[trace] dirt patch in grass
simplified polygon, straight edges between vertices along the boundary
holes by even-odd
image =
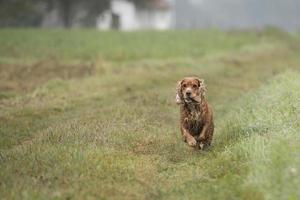
[[[26,92],[30,91],[51,79],[57,78],[66,80],[64,79],[80,78],[89,76],[95,73],[95,64],[78,63],[80,64],[63,64],[58,62],[54,60],[44,60],[30,65],[26,64],[0,64],[0,93],[4,94],[0,96],[0,98],[5,98],[5,93],[10,92]]]

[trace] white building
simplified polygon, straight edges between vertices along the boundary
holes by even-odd
[[[173,15],[170,1],[164,0],[155,0],[149,1],[149,3],[146,7],[140,8],[136,8],[133,3],[125,0],[112,0],[111,5],[111,9],[103,14],[98,19],[97,27],[102,30],[107,30],[112,28],[126,31],[141,29],[150,29],[163,30],[170,29],[172,25],[172,21]]]

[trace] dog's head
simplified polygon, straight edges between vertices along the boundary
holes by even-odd
[[[204,84],[204,80],[196,77],[187,77],[179,81],[178,80],[176,99],[176,103],[178,104],[187,103],[201,103],[201,102],[204,97],[206,89]]]

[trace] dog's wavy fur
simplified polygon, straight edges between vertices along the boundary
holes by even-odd
[[[180,107],[180,127],[181,131],[184,141],[188,143],[188,145],[193,147],[202,149],[207,147],[211,145],[214,130],[213,113],[212,109],[207,102],[205,98],[206,86],[205,88],[204,80],[196,77],[186,77],[178,82],[177,89],[176,98],[176,102]],[[185,94],[186,88],[190,85],[192,86],[188,89],[195,95],[191,98],[185,98]]]

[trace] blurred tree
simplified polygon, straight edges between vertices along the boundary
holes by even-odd
[[[99,15],[104,11],[108,9],[109,9],[110,4],[110,0],[87,0],[83,1],[77,0],[50,0],[52,1],[56,1],[61,12],[62,17],[64,25],[64,26],[68,28],[68,27],[72,26],[71,20],[75,17],[77,11],[76,8],[78,8],[82,9],[86,11],[85,14],[82,19],[82,25],[84,26],[88,26],[92,27],[96,25],[96,20]]]
[[[71,25],[72,13],[73,15],[72,11],[72,7],[75,6],[73,5],[79,2],[75,0],[74,1],[70,0],[56,0],[57,2],[58,3],[60,4],[61,13],[63,21],[65,27],[69,28]],[[55,0],[51,0],[52,2],[55,1]]]
[[[86,10],[86,14],[81,21],[82,21],[82,25],[88,27],[93,27],[96,25],[96,21],[98,16],[105,11],[109,9],[111,0],[87,0],[83,1],[77,0],[47,0],[50,1],[55,2],[59,5],[58,7],[60,8],[64,24],[64,26],[68,28],[68,27],[72,26],[71,19],[73,19],[76,12],[76,7],[78,8],[79,7]],[[149,3],[156,0],[126,0],[132,2],[138,7],[146,7]]]
[[[77,0],[0,0],[0,27],[11,26],[37,26],[41,25],[43,19],[47,13],[56,8],[59,11],[61,20],[62,20],[64,27],[72,27],[72,21],[76,15],[80,11],[85,11],[81,19],[82,26],[95,26],[97,18],[103,11],[109,9],[110,5],[110,0],[87,0],[83,1]]]
[[[42,0],[0,0],[0,27],[15,26],[37,26],[41,24],[43,14],[41,10],[36,4],[37,4]]]
[[[85,26],[90,27],[94,27],[96,24],[97,19],[101,13],[102,13],[110,8],[110,0],[86,0],[84,1],[80,1],[84,4],[83,6],[87,12],[86,16],[84,17],[82,21]]]

